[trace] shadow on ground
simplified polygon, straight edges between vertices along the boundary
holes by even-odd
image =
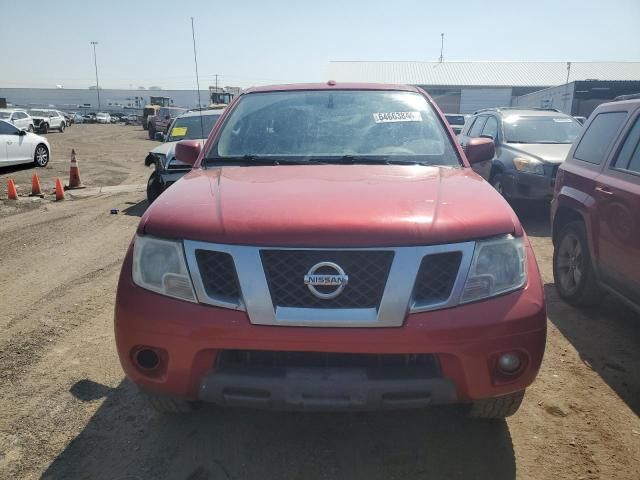
[[[554,283],[545,284],[545,294],[548,318],[562,333],[576,349],[584,363],[594,370],[636,414],[640,415],[640,341],[640,316],[612,297],[606,296],[596,306],[586,309],[577,309],[567,304],[558,297]]]
[[[548,202],[513,202],[512,207],[519,218],[528,236],[533,237],[550,237],[551,233],[550,222],[550,206]]]
[[[93,401],[105,395],[105,401],[84,429],[52,463],[41,478],[48,479],[88,478],[95,479],[176,479],[181,480],[230,479],[367,479],[482,479],[503,480],[515,478],[515,462],[512,442],[506,422],[484,422],[467,420],[456,410],[444,408],[389,413],[343,414],[267,412],[206,407],[191,414],[180,416],[164,416],[148,410],[134,386],[125,380],[115,390],[84,379],[71,388],[73,395],[85,401]]]
[[[145,212],[149,205],[146,199],[137,203],[131,202],[125,202],[128,206],[121,211],[124,215],[141,217]]]

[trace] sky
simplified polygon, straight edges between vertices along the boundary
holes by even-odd
[[[389,60],[436,61],[440,54],[440,33],[445,33],[444,60],[640,61],[640,0],[532,0],[525,2],[514,0],[475,1],[471,0],[435,1],[425,0],[327,0],[323,1],[291,0],[230,0],[226,1],[172,0],[64,0],[59,2],[36,0],[0,0],[0,47],[0,87],[86,88],[96,84],[91,41],[97,41],[97,57],[101,88],[131,88],[157,86],[167,89],[192,89],[195,83],[190,17],[194,16],[201,89],[206,89],[219,74],[219,85],[247,87],[253,85],[326,80],[330,60]]]

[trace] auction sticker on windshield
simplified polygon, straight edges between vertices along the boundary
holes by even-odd
[[[174,127],[171,132],[171,136],[176,137],[186,136],[188,128],[186,127]]]
[[[422,120],[421,113],[416,111],[412,112],[397,112],[377,113],[373,113],[373,116],[375,123],[402,122],[421,122]]]

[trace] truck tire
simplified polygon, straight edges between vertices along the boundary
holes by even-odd
[[[197,405],[197,402],[192,402],[172,396],[143,391],[143,394],[147,402],[147,404],[160,413],[171,414],[184,414],[193,411]]]
[[[468,417],[479,419],[502,419],[510,416],[516,413],[522,402],[525,391],[521,391],[510,395],[480,400],[476,401],[472,403],[468,413]]]
[[[49,126],[48,123],[43,123],[40,129],[42,134],[47,134],[49,130]]]
[[[62,133],[65,131],[66,125],[64,121],[60,124],[59,128],[59,132]]]
[[[150,206],[158,197],[163,192],[163,188],[160,179],[159,175],[154,171],[150,176],[148,180],[147,187],[147,199]]]
[[[580,221],[574,221],[563,225],[558,234],[553,254],[553,272],[556,289],[560,297],[569,304],[576,306],[587,306],[595,304],[601,296],[592,262],[584,223]]]
[[[149,125],[148,126],[148,138],[152,140],[156,139],[155,138],[155,130],[153,124]]]

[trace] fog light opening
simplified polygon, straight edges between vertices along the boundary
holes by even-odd
[[[136,354],[135,357],[136,362],[141,369],[146,370],[153,370],[157,368],[160,363],[160,359],[156,351],[147,348],[139,350]]]
[[[498,359],[498,367],[502,373],[510,375],[515,374],[521,368],[522,362],[519,355],[513,352],[509,352],[501,355]]]

